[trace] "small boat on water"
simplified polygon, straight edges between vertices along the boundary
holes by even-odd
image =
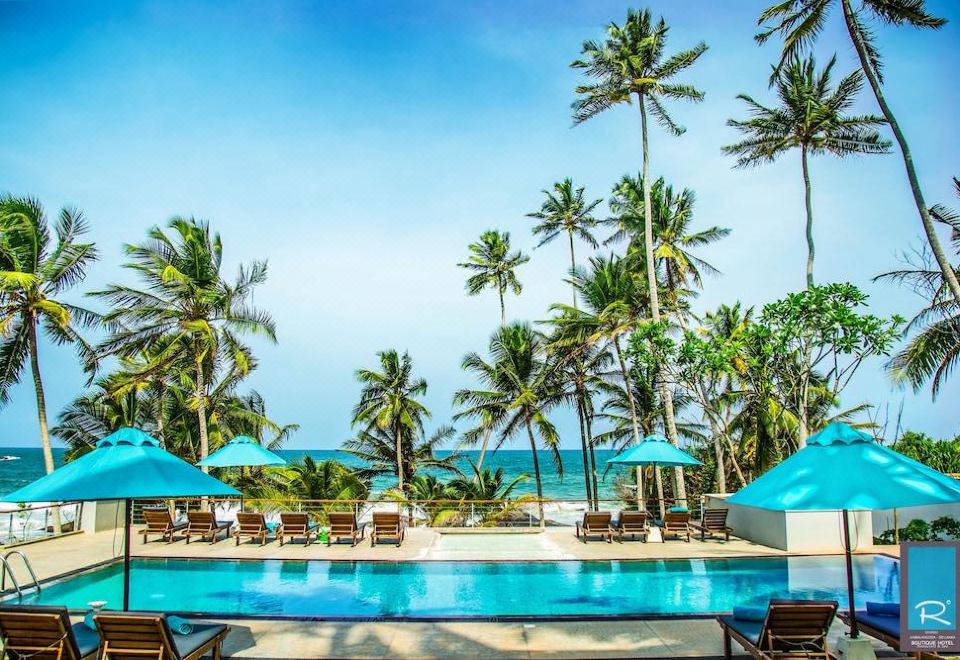
[[[0,456],[0,461],[9,461],[20,460],[21,457],[17,456],[7,455],[3,455],[5,456]]]

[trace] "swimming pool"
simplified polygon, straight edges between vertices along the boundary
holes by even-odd
[[[831,598],[845,603],[842,556],[632,561],[480,562],[361,562],[270,560],[266,561],[143,559],[132,562],[131,609],[253,616],[340,618],[407,618],[411,619],[700,615],[732,610],[733,605],[764,601],[770,597]],[[46,585],[41,593],[24,598],[25,603],[65,605],[73,609],[84,609],[90,601],[107,600],[107,608],[120,606],[123,567],[113,564]],[[854,556],[854,571],[858,602],[899,599],[899,562],[886,556]]]

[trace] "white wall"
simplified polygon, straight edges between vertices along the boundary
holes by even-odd
[[[945,515],[960,521],[960,503],[903,508],[892,510],[879,510],[873,511],[873,527],[877,535],[895,527],[903,528],[913,519],[920,519],[930,522]],[[894,522],[894,510],[897,516],[896,526]]]
[[[85,502],[83,506],[83,511],[80,529],[87,533],[91,533],[122,528],[124,524],[124,517],[123,502],[119,500],[111,501]]]

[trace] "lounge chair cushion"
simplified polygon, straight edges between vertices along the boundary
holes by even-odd
[[[97,631],[90,629],[83,621],[72,625],[73,634],[81,657],[96,653],[100,644],[100,638]]]
[[[900,634],[900,621],[899,617],[871,614],[867,612],[858,610],[856,614],[857,621],[880,631],[895,638],[899,638]]]
[[[868,602],[866,604],[866,612],[871,615],[893,617],[900,617],[900,603],[880,602]]]
[[[743,605],[733,607],[733,617],[739,621],[763,622],[766,616],[767,608],[756,606]]]
[[[723,615],[719,617],[724,624],[735,630],[748,640],[755,645],[759,643],[759,638],[763,628],[763,621],[745,621],[740,619],[736,619],[733,615]]]
[[[178,654],[182,657],[190,654],[195,651],[225,630],[227,626],[223,624],[217,624],[194,622],[192,624],[193,632],[187,635],[181,635],[177,634],[173,635],[173,642],[177,648]]]
[[[688,507],[682,506],[674,506],[667,509],[671,513],[685,513],[689,511]]]

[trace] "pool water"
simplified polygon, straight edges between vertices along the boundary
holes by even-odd
[[[257,616],[308,616],[328,618],[402,617],[413,618],[600,616],[702,614],[730,611],[735,604],[764,603],[771,597],[826,598],[845,603],[843,557],[832,556],[636,561],[478,562],[399,562],[257,561],[154,559],[133,560],[130,603],[133,609]],[[40,594],[23,598],[25,603],[62,605],[83,610],[90,601],[107,600],[109,609],[121,603],[122,565],[113,564],[48,585]],[[887,556],[854,556],[854,578],[858,606],[867,601],[898,601],[899,592],[899,562]]]

